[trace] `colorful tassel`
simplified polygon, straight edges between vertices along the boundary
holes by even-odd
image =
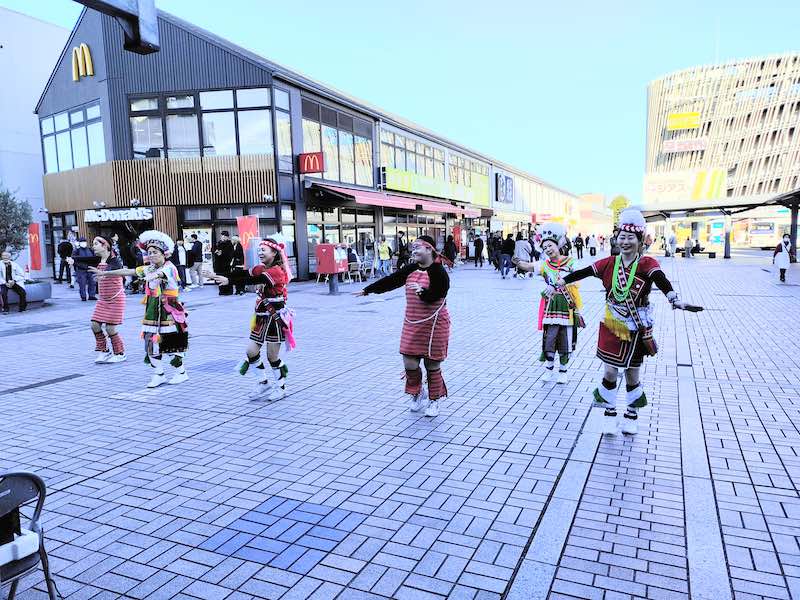
[[[607,329],[618,338],[623,341],[631,341],[632,338],[631,333],[627,326],[624,322],[617,319],[613,316],[607,305],[605,315],[604,324]]]

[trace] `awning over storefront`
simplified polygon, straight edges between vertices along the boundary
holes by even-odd
[[[460,215],[469,218],[481,217],[481,209],[462,208],[443,201],[409,196],[403,196],[381,192],[319,184],[313,184],[317,187],[350,199],[360,204],[412,210],[419,210],[444,214],[449,213]]]

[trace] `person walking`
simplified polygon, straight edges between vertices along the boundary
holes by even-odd
[[[235,293],[237,295],[244,295],[246,283],[238,276],[244,274],[245,270],[245,262],[244,249],[238,236],[232,236],[233,254],[231,265],[231,272]]]
[[[595,257],[597,252],[598,243],[596,238],[594,234],[591,234],[588,238],[587,245],[589,249],[590,257]]]
[[[669,252],[671,257],[675,258],[677,253],[677,244],[678,246],[677,238],[674,232],[671,232],[668,243],[669,247]]]
[[[574,246],[576,251],[576,255],[579,260],[583,258],[584,239],[580,232],[574,241]]]
[[[178,239],[173,250],[171,259],[178,271],[180,282],[179,281],[181,291],[185,291],[187,282],[188,252],[184,245],[184,240]]]
[[[513,266],[512,259],[515,249],[515,241],[512,233],[509,233],[504,241],[502,241],[500,245],[500,270],[502,279],[505,279],[511,267]]]
[[[97,279],[98,291],[98,300],[91,317],[91,327],[95,340],[95,350],[97,354],[94,363],[101,364],[124,362],[126,358],[123,339],[116,328],[123,323],[125,307],[124,277],[101,277]],[[123,268],[123,264],[119,256],[115,253],[112,242],[101,236],[96,236],[93,241],[92,250],[99,259],[99,263],[96,268],[98,272],[118,270]],[[109,352],[109,341],[112,350]],[[102,327],[105,326],[105,334]]]
[[[447,357],[450,328],[450,318],[446,303],[450,282],[447,272],[441,263],[433,238],[423,234],[412,243],[411,264],[396,272],[373,283],[353,295],[360,296],[383,293],[405,286],[406,310],[400,344],[400,353],[403,357],[405,373],[405,394],[413,413],[425,408],[425,416],[436,417],[439,413],[439,401],[447,398],[447,390],[441,371],[441,364]],[[421,361],[425,365],[428,387],[427,397],[429,401],[426,408],[426,395],[422,383]]]
[[[386,240],[386,236],[381,236],[378,248],[378,255],[379,265],[378,272],[386,276],[392,273],[391,265],[392,249]]]
[[[93,300],[97,300],[96,295],[96,283],[94,275],[89,269],[90,267],[98,264],[99,260],[95,255],[92,249],[89,248],[85,237],[80,237],[78,241],[78,247],[74,250],[72,255],[68,261],[74,268],[80,296],[82,301]]]
[[[523,237],[522,233],[519,232],[515,241],[515,246],[512,261],[516,266],[517,268],[518,277],[524,279],[526,276],[525,271],[519,268],[518,263],[521,261],[527,262],[531,261],[532,255],[532,249],[529,241]]]
[[[489,255],[490,263],[494,266],[496,271],[499,271],[501,267],[500,261],[501,251],[501,237],[496,233],[491,235],[488,241]]]
[[[779,270],[780,282],[785,283],[786,281],[786,272],[789,268],[790,264],[797,261],[795,249],[791,246],[791,238],[788,233],[783,235],[782,241],[777,245],[773,255],[773,263]]]
[[[67,259],[71,257],[74,251],[74,246],[68,239],[64,239],[58,244],[57,251],[59,258],[59,271],[58,276],[55,282],[61,284],[64,280],[64,273],[66,269],[66,280],[70,288],[74,288],[74,285],[72,281],[72,268]]]
[[[692,247],[693,249],[693,244],[691,238],[687,237],[687,238],[684,244],[684,258],[687,259],[693,258]]]
[[[188,250],[187,261],[187,265],[191,282],[191,287],[202,287],[204,283],[203,276],[203,245],[198,239],[197,234],[190,234],[190,246]]]
[[[484,242],[483,237],[479,234],[474,241],[474,254],[475,252],[474,261],[475,267],[478,267],[478,263],[480,262],[480,267],[483,268],[484,264]]]
[[[397,249],[396,254],[398,258],[397,261],[396,266],[398,270],[407,265],[409,261],[410,252],[408,244],[405,238],[404,231],[399,231],[397,237]]]
[[[213,267],[215,273],[226,277],[230,274],[233,257],[233,245],[230,239],[230,235],[228,231],[222,231],[220,234],[220,239],[214,250]],[[231,284],[219,285],[219,295],[224,296],[233,295]]]
[[[452,235],[449,235],[445,243],[443,250],[443,254],[452,265],[455,265],[455,263],[458,252],[454,238]],[[453,267],[449,266],[447,267],[451,272]]]
[[[25,286],[25,272],[16,262],[12,261],[10,252],[4,251],[0,256],[0,267],[2,274],[2,280],[0,283],[0,297],[2,300],[2,310],[3,314],[9,314],[10,308],[8,297],[8,291],[12,290],[19,296],[19,303],[18,308],[19,312],[24,312],[27,307],[27,300]]]

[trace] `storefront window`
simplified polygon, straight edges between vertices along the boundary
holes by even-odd
[[[259,234],[262,239],[274,236],[278,231],[277,225],[274,223],[259,222]]]
[[[290,103],[289,96],[288,92],[284,90],[279,88],[274,88],[275,105],[277,108],[282,109],[288,111],[290,110]]]
[[[86,127],[87,132],[89,155],[90,164],[98,164],[106,161],[104,138],[102,122],[95,122]]]
[[[243,216],[244,212],[242,207],[218,207],[216,210],[216,219],[235,219],[236,217]]]
[[[339,167],[338,144],[338,131],[334,126],[323,125],[322,129],[323,141],[324,163],[325,170],[323,178],[331,180],[339,180]]]
[[[339,131],[339,138],[340,166],[340,181],[347,183],[355,183],[355,165],[353,139],[353,134],[346,131]]]
[[[79,127],[81,128],[72,129],[70,133],[72,147],[73,163],[74,168],[84,167],[89,165],[89,158],[86,135],[86,127]]]
[[[316,272],[316,267],[317,263],[316,258],[316,247],[323,242],[321,225],[308,223],[307,228],[307,249],[309,260],[309,272]]]
[[[238,119],[240,150],[240,154],[244,155],[249,154],[273,154],[271,117],[269,110],[249,110],[238,113]]]
[[[295,219],[295,209],[293,205],[282,204],[281,209],[281,218],[283,222],[293,222]]]
[[[321,143],[320,124],[318,122],[303,118],[303,151],[307,153],[310,152],[319,152],[321,149]]]
[[[276,207],[273,205],[258,205],[254,206],[248,206],[248,215],[254,215],[261,218],[276,219]]]
[[[347,223],[355,223],[356,219],[356,213],[355,209],[349,209],[345,208],[341,210],[342,216],[342,222]]]
[[[291,136],[291,125],[289,113],[278,110],[276,113],[277,139],[278,145],[278,161],[280,170],[290,172],[293,170],[293,160]],[[276,90],[276,105],[278,96],[278,90]]]
[[[83,167],[105,161],[105,153],[102,127],[98,105],[87,106],[42,119],[41,126],[45,172],[50,173]],[[102,152],[92,152],[92,145],[104,147]]]
[[[66,131],[56,135],[57,156],[58,156],[59,171],[65,171],[73,168],[73,165],[71,152],[70,133]]]
[[[158,98],[141,98],[139,99],[132,99],[130,102],[130,109],[132,112],[147,111],[153,111],[158,110]]]
[[[211,156],[236,155],[236,140],[234,118],[234,112],[203,113],[203,152],[205,156]]]
[[[166,101],[167,109],[177,109],[194,108],[195,104],[193,95],[178,95],[174,96],[167,96]]]
[[[133,154],[135,159],[142,158],[157,158],[163,156],[164,143],[163,139],[162,122],[160,117],[152,116],[135,116],[130,119],[131,123],[133,144]]]
[[[170,158],[200,156],[200,151],[198,144],[198,133],[197,116],[194,114],[175,114],[166,116],[168,151]]]
[[[53,173],[58,171],[58,166],[55,136],[49,136],[44,138],[43,145],[45,164],[45,169],[46,173]]]
[[[254,88],[252,89],[242,89],[236,91],[237,105],[238,108],[244,108],[267,107],[271,106],[270,99],[270,92],[269,88]]]
[[[233,109],[233,92],[230,90],[222,90],[218,91],[200,92],[200,106],[202,110]]]
[[[211,220],[211,208],[202,208],[198,207],[196,208],[188,208],[184,209],[184,220],[190,220],[207,221]]]

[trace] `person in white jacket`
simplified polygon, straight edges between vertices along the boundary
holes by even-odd
[[[4,250],[0,259],[0,295],[2,299],[2,310],[3,314],[9,314],[8,290],[13,290],[19,297],[19,312],[25,312],[27,303],[26,300],[26,294],[24,285],[26,278],[24,271],[19,265],[11,260],[11,254]]]

